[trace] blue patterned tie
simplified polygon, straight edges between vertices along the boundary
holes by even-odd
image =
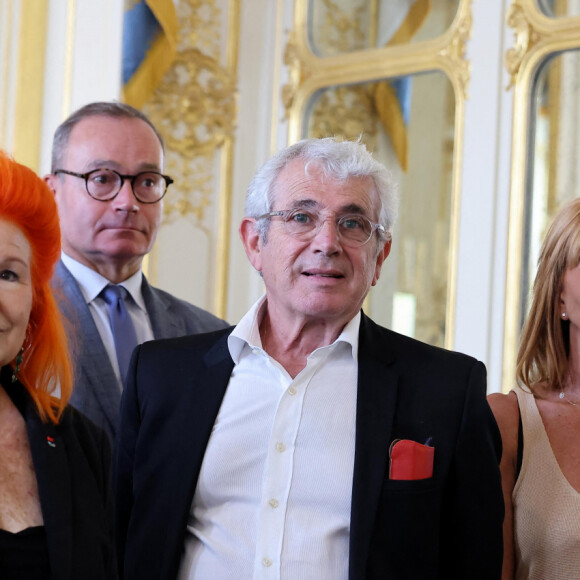
[[[125,305],[125,300],[128,296],[127,290],[121,286],[113,285],[107,285],[100,294],[108,305],[110,323],[115,345],[118,363],[122,382],[125,380],[132,352],[138,343],[134,326]]]

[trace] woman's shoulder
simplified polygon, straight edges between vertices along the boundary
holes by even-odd
[[[509,394],[495,393],[488,395],[487,399],[501,433],[504,449],[504,451],[512,447],[517,450],[517,445],[519,426],[519,410],[518,401],[516,393],[512,390]]]
[[[519,416],[518,403],[516,392],[513,390],[506,394],[500,393],[493,393],[487,396],[488,402],[497,420],[498,416],[508,422],[510,422],[515,417],[517,422]]]

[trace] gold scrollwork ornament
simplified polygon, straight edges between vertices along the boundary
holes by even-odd
[[[177,195],[166,202],[165,213],[167,217],[174,212],[183,215],[193,214],[199,221],[203,221],[205,209],[209,206],[213,190],[214,156],[228,138],[233,138],[236,115],[236,78],[213,58],[196,49],[189,49],[179,53],[175,63],[165,76],[164,80],[145,109],[166,140],[168,167],[175,174]]]
[[[473,21],[471,5],[471,0],[469,0],[461,18],[458,21],[452,37],[449,44],[438,53],[448,64],[449,68],[456,72],[458,84],[464,98],[468,98],[468,89],[471,73],[471,66],[469,61],[465,58],[467,42],[470,37],[473,26]]]
[[[534,29],[528,18],[520,0],[513,0],[508,12],[506,19],[508,26],[514,30],[515,45],[506,52],[505,59],[505,64],[511,79],[507,89],[509,89],[514,86],[519,71],[524,58],[533,46],[540,40],[542,36],[538,31]]]

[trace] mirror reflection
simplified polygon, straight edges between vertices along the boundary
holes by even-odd
[[[450,27],[457,12],[460,0],[309,0],[308,31],[312,50],[317,55],[322,57],[386,46],[427,40],[441,35]]]
[[[580,195],[580,51],[568,51],[549,57],[539,69],[534,80],[532,95],[531,126],[526,211],[524,261],[521,303],[527,306],[530,287],[535,274],[539,250],[547,228],[553,217],[564,203]],[[526,311],[524,306],[522,314]]]
[[[399,187],[400,209],[391,252],[384,266],[380,281],[369,295],[365,309],[376,321],[397,331],[435,345],[444,346],[445,336],[449,243],[450,238],[455,102],[453,87],[445,75],[434,72],[369,83],[329,87],[316,93],[309,104],[303,134],[310,136],[321,137],[337,135],[356,140],[360,136],[377,158],[390,168]]]
[[[567,17],[580,16],[580,1],[576,0],[536,0],[539,9],[546,15],[552,17]]]

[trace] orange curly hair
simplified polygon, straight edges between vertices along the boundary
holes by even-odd
[[[24,233],[31,247],[32,308],[23,348],[22,361],[18,377],[31,396],[42,419],[57,423],[71,395],[73,377],[66,335],[58,307],[53,296],[50,284],[56,263],[60,256],[60,225],[55,200],[47,185],[30,169],[14,161],[0,151],[0,217],[13,223]],[[52,396],[60,389],[60,397]]]

